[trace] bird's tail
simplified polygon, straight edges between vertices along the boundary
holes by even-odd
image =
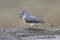
[[[52,24],[47,22],[43,22],[49,26],[54,27],[54,24]]]

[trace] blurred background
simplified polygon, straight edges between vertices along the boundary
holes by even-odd
[[[49,29],[53,29],[51,28],[55,29],[56,27],[56,29],[60,28],[60,0],[0,0],[0,29],[4,29],[2,28],[6,29],[7,27],[7,29],[14,28],[25,28],[27,26],[23,23],[22,18],[19,17],[19,14],[25,9],[29,11],[27,12],[29,12],[33,15],[44,20],[45,21],[51,23],[55,25],[54,27],[48,27],[48,26],[44,24],[40,24],[39,27],[40,28]]]

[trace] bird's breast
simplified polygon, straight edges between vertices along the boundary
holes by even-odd
[[[25,20],[24,21],[25,17],[23,17],[23,21],[26,25],[26,21]]]

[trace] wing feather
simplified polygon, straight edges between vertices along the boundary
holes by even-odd
[[[28,23],[43,23],[43,20],[32,16],[28,16],[30,17],[25,17],[25,19],[24,20]]]

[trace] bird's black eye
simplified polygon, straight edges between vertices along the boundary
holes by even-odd
[[[24,15],[23,11],[20,15]]]
[[[24,13],[21,14],[24,15]]]

